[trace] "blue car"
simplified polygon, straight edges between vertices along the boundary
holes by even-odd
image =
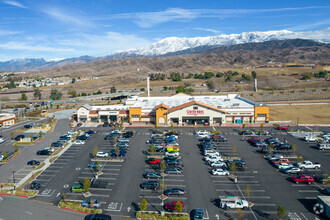
[[[30,160],[32,161],[28,161],[27,164],[28,165],[32,165],[39,166],[40,164],[40,162],[36,160]]]
[[[125,152],[121,151],[120,151],[118,155],[114,152],[112,152],[110,156],[113,157],[125,157]]]
[[[166,137],[164,140],[165,142],[169,142],[174,141],[176,140],[174,136],[168,136],[170,137]]]
[[[203,219],[204,215],[204,210],[202,209],[194,209],[193,211],[192,209],[191,217],[192,217],[191,219],[195,220],[199,220]]]
[[[91,130],[88,131],[84,133],[91,134],[95,134],[95,131]]]
[[[94,163],[90,163],[89,166],[91,168],[97,168],[97,162],[92,162]],[[100,162],[100,168],[104,167],[103,166],[102,162],[101,164]]]

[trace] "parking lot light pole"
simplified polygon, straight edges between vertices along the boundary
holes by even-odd
[[[15,181],[15,176],[14,175],[16,171],[11,171],[13,175],[13,179],[14,189],[14,194],[16,190]]]

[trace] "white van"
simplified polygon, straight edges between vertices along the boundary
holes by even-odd
[[[209,138],[211,134],[210,132],[206,131],[198,131],[198,133],[197,131],[195,135],[196,137],[197,138]]]
[[[220,197],[220,208],[227,209],[231,208],[242,209],[246,208],[254,206],[253,205],[253,204],[248,202],[248,201],[240,199],[238,196],[228,196],[224,197]]]

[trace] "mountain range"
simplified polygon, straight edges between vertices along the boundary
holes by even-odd
[[[223,34],[215,36],[190,38],[184,38],[172,37],[166,38],[143,48],[137,49],[133,49],[122,51],[118,51],[106,56],[99,57],[83,56],[75,58],[47,60],[43,58],[26,58],[0,62],[0,72],[11,71],[23,71],[47,69],[66,66],[67,65],[75,65],[87,63],[95,61],[110,60],[121,58],[144,57],[162,57],[204,52],[211,51],[214,49],[219,51],[232,50],[256,50],[256,47],[262,47],[258,49],[265,49],[266,46],[269,49],[278,49],[292,47],[321,46],[327,45],[327,39],[323,39],[319,36],[314,34],[307,36],[311,40],[305,41],[294,41],[284,43],[254,44],[248,44],[251,43],[272,42],[280,40],[300,38],[301,37],[307,37],[297,32],[293,32],[285,30],[280,31],[256,32],[246,32],[239,34],[233,34],[227,35]]]

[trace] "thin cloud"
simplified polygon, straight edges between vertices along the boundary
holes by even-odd
[[[114,19],[132,19],[134,23],[143,28],[149,28],[158,24],[173,21],[184,22],[188,22],[194,19],[199,18],[227,18],[247,15],[249,14],[272,13],[290,11],[308,10],[317,9],[330,8],[330,6],[310,6],[308,7],[284,8],[262,9],[192,9],[174,8],[170,8],[163,11],[151,12],[124,13],[120,14],[113,14],[111,15],[94,17],[93,19],[97,20]]]
[[[4,0],[3,2],[6,4],[17,7],[22,8],[28,8],[25,6],[21,3],[16,1],[10,0]]]
[[[293,26],[286,29],[293,31],[298,31],[307,30],[319,27],[320,26],[330,25],[330,19],[326,19],[326,20],[319,21],[314,23],[305,24],[296,26]]]
[[[194,30],[202,31],[209,32],[216,34],[222,33],[219,31],[214,29],[206,28],[194,28]]]
[[[86,26],[90,27],[93,26],[93,23],[85,17],[83,17],[73,16],[68,13],[66,13],[63,11],[57,8],[49,8],[51,9],[46,9],[42,10],[42,12],[55,19],[65,23],[74,24],[80,26]]]
[[[74,52],[75,50],[71,48],[55,48],[46,46],[38,45],[30,45],[26,43],[22,42],[18,42],[13,41],[2,44],[0,44],[0,48],[2,49],[11,50],[16,50],[33,51],[52,52]]]
[[[18,34],[23,32],[17,31],[12,31],[4,30],[0,30],[0,36],[13,35]]]

